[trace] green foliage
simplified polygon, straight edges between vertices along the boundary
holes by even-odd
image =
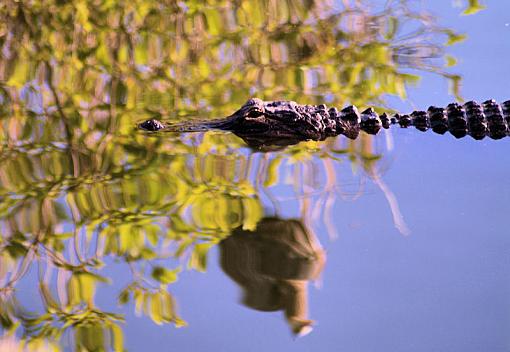
[[[173,283],[177,280],[178,276],[177,276],[180,271],[180,268],[172,270],[170,270],[166,268],[158,266],[155,266],[152,271],[152,277],[157,281],[163,284],[169,284]]]
[[[466,9],[462,12],[462,15],[471,15],[475,14],[480,11],[486,8],[486,6],[482,5],[481,5],[479,0],[468,0],[468,5]]]

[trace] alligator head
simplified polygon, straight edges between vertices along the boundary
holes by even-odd
[[[325,105],[314,106],[310,105],[300,105],[293,101],[271,101],[267,102],[256,98],[251,98],[241,108],[229,117],[231,122],[227,129],[243,139],[252,147],[257,147],[271,145],[290,145],[306,140],[321,140],[338,134],[336,116],[332,116],[327,110]]]

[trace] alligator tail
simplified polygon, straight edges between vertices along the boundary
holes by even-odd
[[[347,107],[340,112],[341,123],[338,128],[338,133],[353,139],[357,138],[360,130],[370,134],[377,134],[382,127],[386,129],[393,125],[397,124],[404,128],[412,126],[423,132],[430,129],[439,134],[450,133],[458,139],[468,135],[477,140],[483,139],[487,136],[493,139],[500,139],[510,135],[510,100],[500,104],[491,99],[480,104],[474,101],[470,101],[463,104],[453,103],[444,108],[432,106],[426,111],[415,111],[410,114],[396,114],[391,117],[385,113],[379,116],[372,108],[367,109],[360,113],[354,106]]]

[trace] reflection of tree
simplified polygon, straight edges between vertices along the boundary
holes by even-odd
[[[337,188],[331,164],[342,162],[363,167],[379,157],[366,147],[373,143],[367,137],[344,146],[339,140],[299,144],[277,154],[252,154],[240,149],[243,144],[238,138],[213,133],[202,136],[173,136],[164,140],[133,133],[134,122],[153,115],[180,118],[191,113],[205,117],[227,116],[252,94],[267,99],[287,98],[304,102],[328,102],[339,105],[349,101],[362,106],[372,102],[383,102],[381,93],[405,96],[405,85],[416,80],[407,68],[430,70],[457,80],[442,70],[442,64],[426,57],[441,54],[438,40],[425,45],[432,34],[441,33],[451,42],[461,38],[400,1],[372,11],[365,1],[337,10],[324,1],[236,1],[197,7],[191,2],[150,3],[142,0],[98,3],[78,0],[68,1],[36,0],[29,2],[6,2],[0,5],[0,130],[0,248],[0,323],[5,331],[17,331],[34,349],[70,334],[78,349],[93,350],[112,343],[118,350],[122,343],[121,316],[101,309],[94,301],[96,290],[111,280],[100,273],[103,266],[114,260],[124,264],[131,275],[117,297],[122,304],[132,303],[137,313],[149,316],[156,323],[182,324],[169,289],[184,266],[205,272],[208,250],[229,236],[233,229],[254,230],[262,215],[262,197],[275,200],[268,188],[281,183],[281,169],[310,173],[320,164],[324,167],[329,193],[307,183],[292,185],[305,211],[309,196],[318,194],[327,221]],[[16,298],[16,287],[28,272],[36,273],[43,311],[29,313]],[[408,21],[421,30],[408,34],[402,27]]]
[[[128,154],[136,167],[123,169],[112,166],[108,176],[95,173],[90,165],[110,156],[109,152],[96,156],[79,155],[76,165],[66,164],[65,151],[57,148],[48,153],[32,154],[14,154],[16,158],[4,160],[0,174],[5,186],[3,195],[8,199],[7,189],[17,187],[27,193],[19,191],[10,203],[3,203],[0,277],[5,279],[0,290],[3,303],[0,314],[4,328],[16,328],[20,322],[30,341],[37,344],[69,333],[76,338],[77,346],[86,344],[86,336],[94,335],[97,341],[121,339],[120,316],[104,312],[94,303],[95,291],[112,280],[101,275],[101,268],[113,258],[127,264],[133,278],[119,293],[119,303],[133,303],[137,313],[149,315],[155,323],[183,324],[176,311],[174,300],[169,291],[170,285],[177,280],[183,265],[161,264],[173,257],[197,270],[206,271],[208,249],[229,236],[233,229],[255,230],[262,215],[261,197],[271,196],[270,188],[285,181],[280,177],[284,169],[293,174],[301,172],[292,185],[296,197],[305,209],[311,198],[318,196],[317,203],[324,202],[324,215],[326,220],[338,190],[331,164],[346,162],[353,165],[373,163],[379,157],[366,147],[371,141],[363,138],[353,145],[339,139],[322,142],[311,142],[291,147],[283,153],[253,153],[245,151],[232,157],[230,148],[218,149],[213,142],[224,135],[206,134],[194,154],[190,153],[187,144],[174,143],[175,153],[150,156],[150,152]],[[14,297],[16,284],[31,267],[39,270],[39,292],[47,312],[41,315],[25,312]],[[322,182],[307,177],[324,164],[327,189],[320,189]],[[288,281],[286,290],[303,289],[304,282]],[[82,170],[77,178],[65,177],[72,170]],[[312,218],[305,211],[303,215],[308,224]],[[87,327],[86,333],[78,332],[78,326]],[[276,210],[280,200],[273,199]],[[293,328],[299,330],[299,318]]]
[[[308,300],[307,287],[308,281],[316,279],[322,270],[325,262],[325,254],[314,234],[298,220],[286,220],[275,218],[264,218],[258,224],[254,231],[247,231],[240,229],[234,230],[233,234],[221,242],[221,264],[224,271],[243,288],[243,303],[250,308],[263,311],[272,311],[283,310],[293,333],[298,334],[304,334],[309,331],[313,322],[308,319]]]

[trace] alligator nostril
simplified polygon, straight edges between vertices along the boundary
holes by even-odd
[[[154,119],[149,119],[139,125],[140,128],[149,131],[158,131],[164,128],[164,125],[158,120]]]

